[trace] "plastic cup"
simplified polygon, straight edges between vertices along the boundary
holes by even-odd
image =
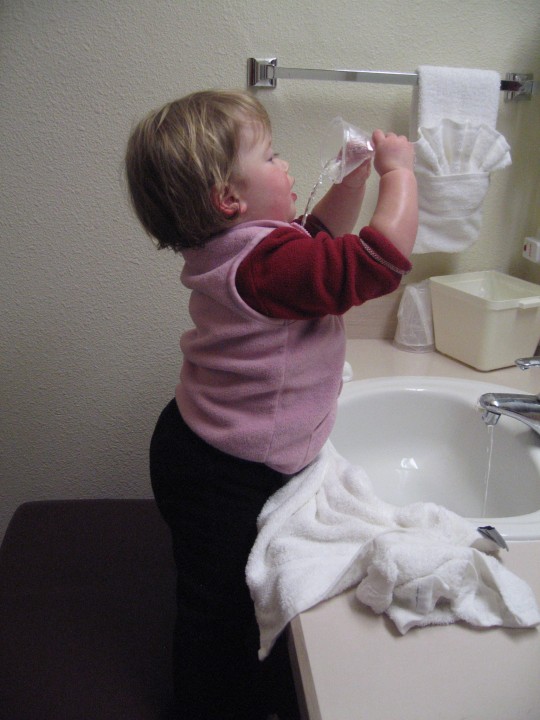
[[[413,352],[430,352],[435,349],[429,280],[414,284],[410,284],[405,287],[397,314],[398,320],[394,341],[395,346],[402,350]]]
[[[365,161],[374,156],[374,150],[371,140],[371,135],[347,122],[340,117],[335,117],[330,123],[328,130],[321,144],[321,163],[324,175],[334,183],[341,183],[344,177],[357,168]]]

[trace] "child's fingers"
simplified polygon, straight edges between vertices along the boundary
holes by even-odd
[[[385,133],[380,129],[375,129],[372,135],[372,140],[374,145],[377,146],[385,137]]]
[[[343,180],[343,184],[349,187],[360,187],[365,184],[371,172],[371,158],[368,158],[359,166],[346,176]]]
[[[385,133],[381,130],[376,130],[373,134],[373,140],[375,147],[375,154],[374,167],[381,176],[392,169],[403,168],[412,169],[414,164],[414,147],[404,135],[398,135],[394,133]]]

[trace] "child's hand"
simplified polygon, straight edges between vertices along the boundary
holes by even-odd
[[[414,147],[405,136],[398,136],[393,133],[385,133],[378,129],[374,131],[372,138],[375,149],[374,167],[381,177],[392,170],[404,168],[413,171],[414,169],[414,158],[415,154]]]
[[[371,170],[371,158],[368,158],[357,168],[343,178],[341,185],[351,188],[360,188],[364,186],[370,176]]]

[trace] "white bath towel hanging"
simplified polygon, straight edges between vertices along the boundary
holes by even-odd
[[[386,612],[403,634],[414,626],[449,623],[460,620],[479,626],[529,627],[540,623],[540,613],[530,587],[504,567],[497,558],[483,552],[496,550],[496,544],[480,535],[472,524],[450,511],[431,503],[416,503],[403,507],[394,506],[377,498],[364,471],[348,463],[328,442],[315,461],[267,501],[258,520],[259,532],[246,568],[246,577],[254,603],[260,630],[260,659],[267,656],[279,634],[297,614],[355,585],[357,597],[377,613]]]
[[[462,68],[422,66],[418,69],[419,81],[413,92],[410,135],[416,142],[416,172],[419,200],[419,229],[413,252],[417,254],[429,252],[459,252],[468,248],[477,240],[482,222],[483,204],[489,185],[490,173],[511,164],[510,149],[505,139],[495,128],[500,98],[500,78],[497,72]]]

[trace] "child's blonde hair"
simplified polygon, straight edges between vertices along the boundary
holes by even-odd
[[[270,121],[266,110],[256,98],[246,92],[238,91],[210,91],[193,93],[152,112],[136,125],[129,138],[126,154],[126,171],[131,202],[140,221],[148,233],[156,239],[160,248],[170,248],[177,252],[185,248],[203,245],[213,234],[225,228],[231,218],[225,218],[212,198],[213,191],[221,192],[230,181],[238,151],[239,133],[242,123],[253,121],[260,123],[264,132],[270,132]]]

